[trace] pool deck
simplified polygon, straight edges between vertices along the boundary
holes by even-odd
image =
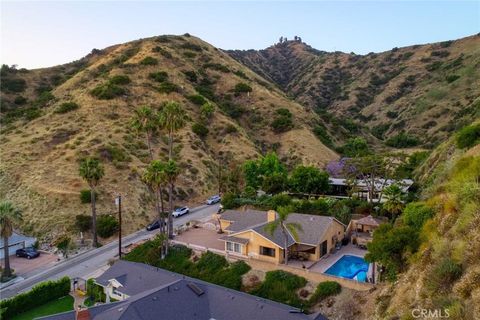
[[[328,256],[322,258],[314,264],[308,268],[310,272],[316,272],[323,273],[334,264],[342,257],[345,255],[349,255],[356,256],[363,258],[367,252],[367,250],[361,249],[351,244],[346,245],[348,246],[343,246],[340,250],[333,254],[329,254]]]

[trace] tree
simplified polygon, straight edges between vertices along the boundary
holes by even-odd
[[[177,102],[173,101],[168,101],[163,107],[161,111],[159,116],[159,120],[161,128],[165,130],[168,134],[169,150],[169,160],[173,160],[173,137],[174,133],[183,128],[186,122],[187,116],[185,111]]]
[[[292,191],[300,193],[311,194],[320,194],[328,191],[330,185],[329,182],[329,176],[326,172],[322,171],[315,167],[311,166],[304,166],[300,165],[295,168],[292,173],[289,180],[289,185]]]
[[[272,190],[263,190],[269,192],[273,191],[278,192],[280,182],[280,188],[283,189],[287,178],[287,171],[284,165],[280,161],[275,153],[272,152],[256,160],[249,160],[245,162],[243,167],[246,185],[257,189],[266,187]],[[274,185],[276,182],[277,186]]]
[[[200,114],[201,118],[205,121],[208,121],[213,115],[215,111],[215,106],[212,104],[208,102],[207,102],[203,104],[200,109]]]
[[[68,256],[68,251],[70,247],[71,242],[71,238],[66,234],[62,234],[56,239],[55,239],[53,243],[57,248],[60,252],[62,252],[63,255],[66,259]]]
[[[97,248],[98,244],[96,226],[96,188],[99,182],[104,175],[104,169],[102,165],[98,159],[89,157],[82,160],[80,164],[79,171],[80,176],[87,182],[90,188],[91,194],[92,225],[93,237],[93,246]]]
[[[387,200],[382,207],[392,214],[392,218],[395,219],[402,211],[405,206],[404,201],[405,194],[403,190],[396,184],[392,184],[384,189],[384,195]]]
[[[167,176],[165,171],[166,167],[166,163],[162,162],[158,160],[153,160],[148,166],[145,170],[142,176],[142,180],[150,189],[154,193],[155,197],[155,205],[160,225],[160,231],[161,233],[165,232],[164,225],[164,219],[163,214],[164,210],[163,195],[163,189],[167,181]]]
[[[387,278],[395,281],[397,273],[403,271],[407,265],[406,261],[408,256],[413,253],[418,249],[419,243],[418,234],[415,229],[409,226],[404,226],[394,227],[391,223],[381,224],[374,232],[372,241],[367,245],[368,251],[365,256],[365,260],[371,262],[379,262],[386,268],[387,274]]]
[[[354,138],[352,138],[348,139],[346,143],[343,145],[342,150],[343,155],[347,157],[362,157],[368,155],[370,152],[368,145],[365,139],[358,137]]]
[[[405,224],[414,228],[418,230],[422,228],[422,227],[426,221],[434,216],[434,211],[428,206],[422,202],[413,202],[408,204],[407,204],[404,210],[402,215],[402,219]]]
[[[4,263],[5,265],[3,270],[2,277],[10,278],[12,274],[10,266],[9,255],[9,246],[8,239],[12,236],[13,232],[14,225],[15,225],[22,221],[22,215],[21,211],[17,208],[9,201],[4,200],[0,202],[0,235],[3,239],[4,243]]]
[[[143,106],[135,110],[135,114],[132,120],[131,125],[133,129],[140,133],[144,133],[146,137],[147,144],[151,160],[153,160],[153,153],[151,144],[151,140],[153,135],[158,129],[159,124],[158,121],[158,117],[155,111],[151,108],[147,106]]]
[[[165,175],[168,182],[169,192],[169,203],[168,226],[168,237],[171,239],[173,236],[173,200],[173,190],[175,182],[179,174],[180,170],[175,161],[171,160],[169,160],[166,165],[164,171],[165,169]]]
[[[284,207],[279,207],[277,210],[277,219],[270,223],[265,226],[265,230],[272,235],[279,227],[281,231],[284,238],[284,263],[288,265],[288,244],[289,234],[291,234],[296,241],[298,238],[298,231],[303,231],[303,230],[300,224],[292,222],[287,222],[288,216],[293,210],[292,206],[288,206]]]

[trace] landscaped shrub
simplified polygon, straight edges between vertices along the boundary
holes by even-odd
[[[460,130],[456,135],[456,143],[457,147],[462,149],[466,148],[470,148],[474,146],[479,143],[480,143],[480,123],[476,123],[478,124],[473,124],[465,127]]]
[[[142,60],[141,60],[140,64],[143,65],[156,65],[158,64],[158,60],[155,58],[148,56],[146,57]]]
[[[0,301],[0,309],[3,309],[3,318],[8,319],[21,313],[27,311],[51,301],[52,301],[65,296],[69,294],[71,285],[69,277],[64,277],[56,281],[49,281],[43,282],[35,286],[29,291],[18,294],[12,298]]]
[[[91,201],[91,193],[90,189],[84,189],[80,191],[80,197],[81,203],[90,203]],[[98,195],[99,194],[95,193],[96,198],[98,201]]]
[[[282,270],[267,271],[265,279],[260,286],[252,291],[251,293],[258,296],[297,307],[301,307],[306,301],[303,301],[297,296],[296,291],[306,285],[307,280],[304,278]]]
[[[106,301],[106,295],[105,295],[103,287],[102,287],[95,283],[94,279],[88,279],[86,284],[87,294],[89,302],[86,303],[92,305],[97,302],[101,303],[105,303]]]
[[[155,81],[160,83],[164,82],[168,80],[168,73],[164,71],[159,71],[161,72],[157,72],[149,73],[149,78]]]
[[[157,89],[160,93],[164,93],[168,94],[173,92],[177,92],[179,91],[179,87],[175,84],[166,81],[166,82],[161,83],[159,87]]]
[[[75,110],[79,108],[79,106],[77,103],[73,102],[64,102],[66,103],[62,103],[59,107],[56,108],[54,112],[57,113],[62,114]]]
[[[242,93],[247,93],[252,92],[252,87],[245,83],[242,82],[235,85],[234,90],[235,94],[238,95]]]
[[[313,295],[311,296],[310,301],[313,305],[314,304],[320,301],[329,296],[336,295],[340,293],[341,291],[341,285],[338,283],[334,281],[327,281],[319,283]]]
[[[77,229],[81,232],[85,232],[91,229],[92,225],[92,218],[90,215],[86,215],[82,214],[80,215],[76,215],[75,220],[75,225]]]
[[[198,94],[193,94],[195,95],[191,95],[187,96],[187,99],[191,101],[193,103],[200,106],[206,103],[207,103],[207,101],[202,95]]]
[[[130,83],[131,82],[130,78],[126,75],[116,75],[110,78],[110,83],[120,85],[125,85]]]
[[[397,135],[388,139],[386,142],[386,145],[391,147],[400,148],[405,148],[417,146],[420,142],[418,138],[414,136],[406,134],[405,132],[402,132]]]
[[[101,215],[97,217],[97,225],[96,227],[98,235],[102,237],[103,238],[107,238],[111,236],[117,232],[119,227],[117,219],[114,216],[110,215]]]
[[[207,127],[201,123],[197,123],[199,122],[192,124],[192,131],[201,138],[203,139],[204,138],[208,135],[209,131]]]
[[[91,91],[91,95],[92,95],[97,98],[103,100],[109,100],[114,98],[125,94],[126,90],[123,88],[117,85],[107,82],[96,87]]]

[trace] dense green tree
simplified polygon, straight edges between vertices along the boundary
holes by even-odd
[[[96,226],[96,188],[99,182],[104,176],[104,170],[102,165],[99,160],[94,158],[89,157],[82,160],[80,164],[79,171],[80,176],[87,182],[90,188],[91,198],[92,221],[93,241],[93,246],[97,248],[98,244]]]
[[[456,135],[456,141],[457,147],[462,149],[464,148],[468,148],[472,147],[477,144],[480,143],[480,123],[476,123],[465,127],[460,130]]]
[[[22,215],[21,211],[17,208],[9,201],[4,200],[0,202],[0,235],[3,239],[4,253],[4,266],[2,276],[7,278],[12,276],[10,265],[9,254],[9,237],[11,237],[13,233],[13,229],[15,225],[22,221]]]
[[[293,207],[289,206],[284,207],[279,207],[277,210],[277,219],[272,222],[268,223],[265,227],[266,232],[267,230],[272,236],[279,227],[284,239],[284,264],[288,264],[288,244],[289,234],[291,234],[296,241],[298,238],[298,231],[303,231],[303,230],[300,224],[292,222],[287,222],[288,216],[293,210]]]
[[[272,152],[256,160],[248,160],[245,162],[243,167],[246,185],[256,189],[266,187],[268,188],[279,189],[273,185],[274,181],[276,183],[282,182],[284,184],[287,178],[287,171],[284,165],[280,161],[275,153]]]
[[[408,204],[407,204],[403,212],[402,217],[403,222],[407,225],[412,227],[416,229],[421,229],[425,222],[429,219],[433,217],[434,211],[428,206],[422,202],[413,202]]]
[[[300,165],[295,168],[291,174],[289,180],[289,184],[291,191],[299,193],[312,194],[320,194],[326,192],[330,188],[329,180],[329,176],[326,172],[322,171],[317,168],[313,166],[306,166]]]
[[[352,138],[348,139],[344,145],[342,146],[341,150],[344,156],[349,157],[362,157],[367,155],[370,154],[370,150],[366,140],[364,138],[356,137],[357,138]]]
[[[372,242],[367,245],[368,251],[364,258],[369,262],[378,262],[386,268],[386,275],[388,279],[395,280],[398,273],[406,269],[407,263],[407,257],[411,254],[417,251],[419,244],[418,234],[416,230],[409,226],[394,226],[391,224],[387,223],[385,224],[381,224],[374,232]]]

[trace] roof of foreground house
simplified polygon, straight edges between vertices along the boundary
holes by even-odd
[[[261,320],[265,319],[286,320],[322,320],[327,319],[320,314],[310,315],[303,314],[298,309],[279,303],[195,279],[178,275],[179,279],[159,287],[151,289],[130,297],[123,301],[101,305],[89,308],[90,320],[160,320],[164,319],[193,320],[197,319],[205,320],[220,319],[239,320]],[[75,311],[39,318],[43,320],[75,320]],[[159,268],[158,273],[172,273]],[[133,265],[132,272],[137,269],[132,263],[126,262]]]
[[[221,216],[222,220],[230,221],[232,223],[224,230],[235,232],[241,231],[263,223],[267,221],[267,211],[261,211],[248,209],[244,211],[234,210],[228,210],[224,212]]]

